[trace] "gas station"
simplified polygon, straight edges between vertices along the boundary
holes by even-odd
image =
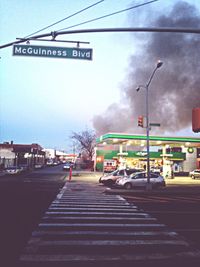
[[[172,178],[172,174],[179,175],[183,174],[188,175],[189,172],[197,168],[200,168],[200,138],[186,137],[149,136],[149,142],[150,150],[149,154],[150,160],[150,169],[158,169],[162,170],[163,176],[166,178]],[[111,166],[112,164],[114,168],[122,168],[126,167],[135,168],[141,168],[146,169],[147,164],[146,135],[138,135],[123,133],[107,133],[96,139],[96,145],[95,170],[104,170],[104,162],[106,162]]]

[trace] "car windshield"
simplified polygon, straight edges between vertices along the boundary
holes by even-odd
[[[150,174],[150,178],[158,178],[160,176],[158,174],[152,173]]]
[[[142,169],[127,169],[126,171],[127,175],[136,174],[134,173],[145,171]]]
[[[113,175],[113,176],[117,175],[118,171],[119,170],[116,170],[112,172],[106,174],[105,176],[108,176]]]
[[[131,173],[130,177],[132,178],[133,177],[138,174],[143,173],[145,172],[136,171],[138,172],[135,172]]]

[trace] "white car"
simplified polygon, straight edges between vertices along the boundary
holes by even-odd
[[[15,166],[9,166],[11,167],[7,167],[5,170],[6,173],[9,174],[18,174],[22,172],[23,170],[23,168]]]
[[[134,173],[142,171],[144,171],[143,169],[139,169],[133,168],[135,169],[127,168],[125,169],[118,169],[113,172],[104,174],[103,176],[99,178],[99,183],[101,183],[107,186],[112,186],[118,179],[126,177],[131,174]]]
[[[65,171],[69,171],[71,169],[69,168],[74,168],[74,164],[71,162],[67,162],[63,167],[64,172]]]
[[[189,173],[189,174],[192,179],[199,178],[200,178],[200,169],[196,169],[192,171]]]
[[[53,160],[49,160],[46,162],[46,166],[53,166],[53,162],[54,164]]]
[[[135,187],[145,187],[147,183],[147,173],[145,172],[141,172],[137,173],[134,173],[127,177],[125,177],[116,181],[116,186],[121,187],[127,189],[131,189]],[[151,183],[153,188],[164,187],[165,185],[165,181],[163,177],[163,176],[154,173],[150,173],[150,183]]]
[[[161,174],[162,170],[162,168],[160,167],[152,167],[150,170],[150,172],[158,174]]]
[[[43,168],[43,164],[35,164],[34,168],[37,169],[42,169]]]

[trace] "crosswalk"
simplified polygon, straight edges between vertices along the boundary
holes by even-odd
[[[51,204],[33,233],[28,243],[20,257],[20,266],[32,266],[36,267],[43,266],[52,266],[56,267],[63,266],[67,267],[80,266],[134,266],[159,266],[176,262],[189,263],[200,260],[200,252],[193,249],[188,242],[179,236],[176,232],[169,230],[166,225],[158,222],[156,218],[141,210],[134,204],[130,204],[123,198],[117,195],[106,195],[102,186],[94,183],[76,182],[67,182],[56,198]]]

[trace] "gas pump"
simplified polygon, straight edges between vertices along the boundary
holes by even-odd
[[[162,153],[163,161],[163,177],[166,179],[173,179],[174,177],[172,166],[173,163],[171,162],[169,158],[173,156],[174,155],[166,153],[166,148],[168,147],[164,146],[163,147],[163,155]]]

